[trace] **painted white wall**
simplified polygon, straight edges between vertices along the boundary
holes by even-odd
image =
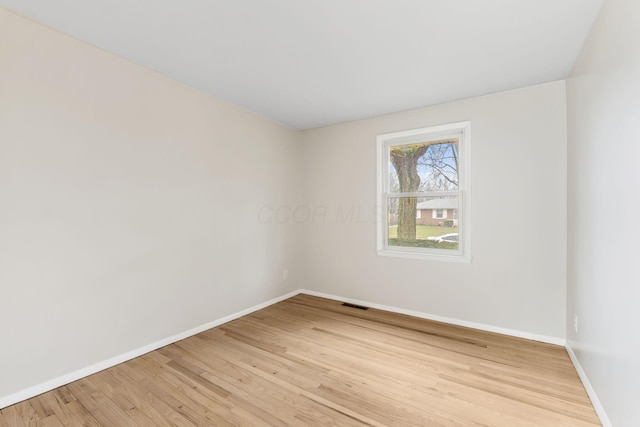
[[[560,339],[565,337],[566,281],[566,110],[564,81],[539,86],[302,132],[304,181],[303,185],[304,203],[315,213],[304,224],[304,283],[311,290],[410,310]],[[376,135],[467,120],[471,120],[472,243],[471,247],[472,263],[464,264],[384,257],[376,255]]]
[[[640,238],[640,223],[637,218],[640,207],[640,72],[640,3],[636,0],[609,0],[605,4],[567,82],[568,128],[568,340],[613,425],[619,427],[640,425],[640,273],[638,269],[638,242]],[[578,316],[578,333],[573,330],[573,314]]]
[[[296,225],[258,217],[263,206],[293,205],[298,194],[299,159],[295,132],[107,53],[0,9],[0,384],[0,398],[23,389],[173,335],[297,289]],[[282,281],[282,269],[290,269],[290,281]]]
[[[633,246],[640,229],[634,217],[640,202],[632,184],[638,182],[640,100],[640,4],[629,0],[608,1],[566,85],[560,82],[298,133],[0,9],[0,189],[0,287],[3,303],[0,312],[0,398],[269,300],[297,288],[555,338],[566,336],[615,426],[635,425],[640,416],[636,403],[640,392],[640,340],[634,339],[640,316],[634,305],[640,298]],[[472,263],[460,264],[380,257],[375,254],[375,135],[463,120],[472,121]],[[565,251],[568,159],[568,261]],[[573,331],[573,313],[579,314],[579,333]],[[569,147],[566,153],[566,110],[568,114]],[[290,270],[289,281],[282,281],[282,269]]]

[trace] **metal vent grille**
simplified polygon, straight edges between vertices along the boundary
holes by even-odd
[[[342,305],[346,307],[354,308],[356,309],[363,310],[367,310],[370,308],[368,307],[359,305],[348,303],[343,303]]]

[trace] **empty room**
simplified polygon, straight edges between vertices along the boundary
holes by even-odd
[[[308,426],[640,426],[640,275],[635,237],[640,238],[640,37],[639,0],[236,0],[94,0],[0,0],[0,426]]]

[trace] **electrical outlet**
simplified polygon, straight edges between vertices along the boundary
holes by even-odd
[[[287,280],[289,275],[289,274],[288,270],[283,270],[283,280]]]
[[[574,319],[574,329],[575,333],[578,333],[578,318],[577,314],[574,314],[573,321]]]

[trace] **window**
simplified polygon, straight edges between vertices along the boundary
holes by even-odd
[[[469,201],[469,157],[470,121],[381,135],[377,137],[378,160],[378,202],[382,212],[378,222],[377,241],[378,254],[391,256],[469,262],[470,258]],[[427,215],[420,214],[426,209]]]
[[[434,209],[433,212],[432,217],[435,219],[442,219],[447,217],[447,210],[445,209]]]

